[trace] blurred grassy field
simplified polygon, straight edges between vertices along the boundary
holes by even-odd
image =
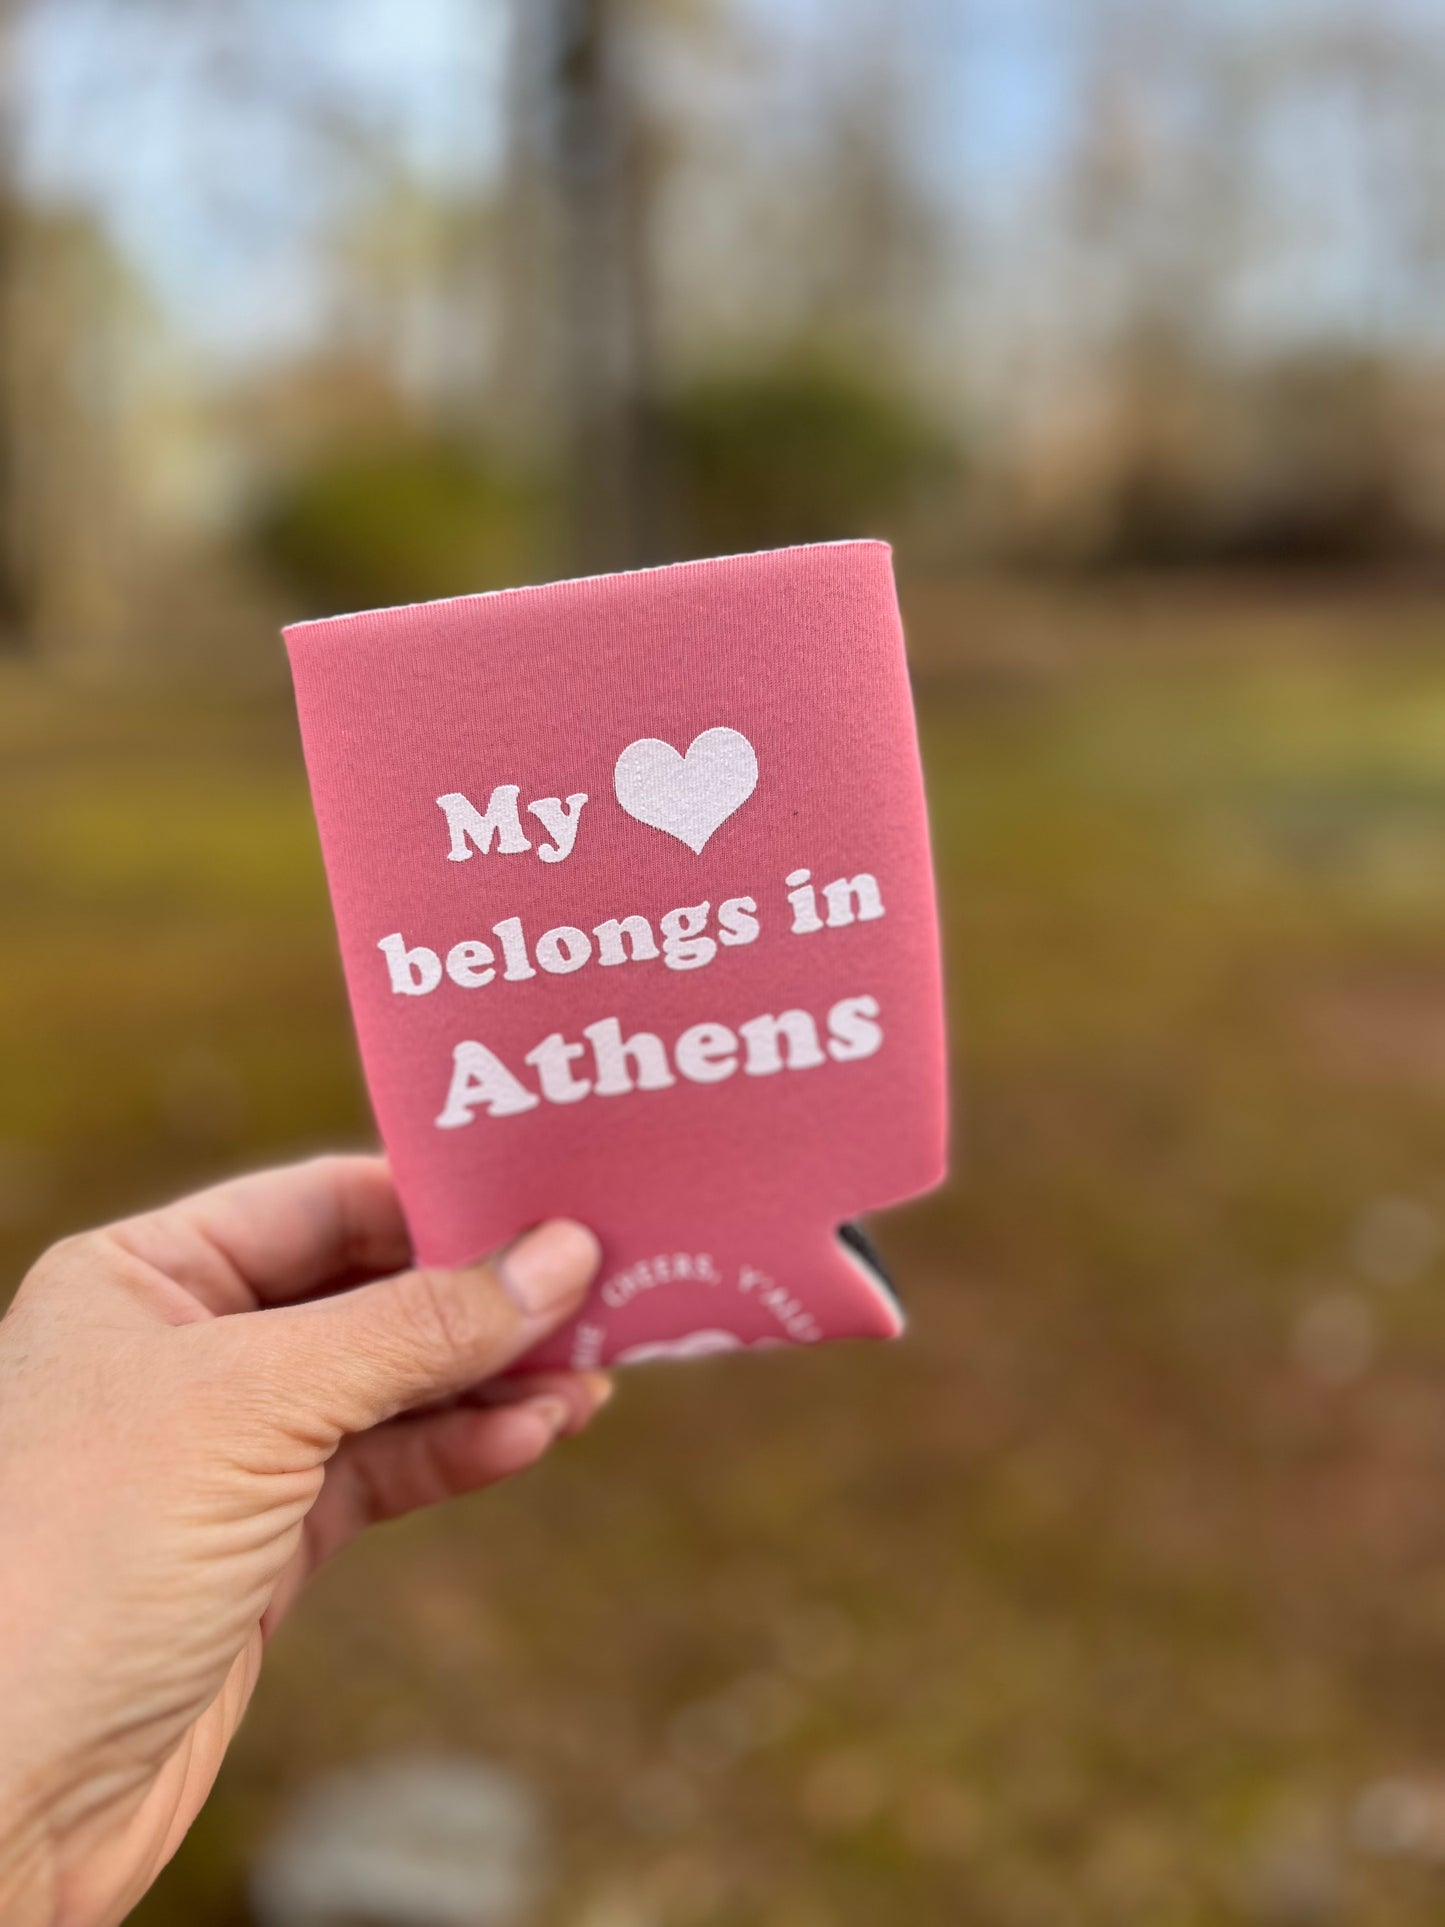
[[[1254,1921],[1412,1927],[1445,1911],[1445,962],[1445,604],[1414,596],[1161,588],[1069,596],[922,584],[908,597],[945,911],[960,1084],[960,1174],[952,1189],[881,1228],[916,1321],[907,1344],[634,1373],[597,1434],[518,1487],[388,1531],[329,1570],[285,1633],[216,1799],[138,1920],[146,1927],[240,1927],[246,1859],[297,1785],[327,1765],[409,1746],[461,1746],[509,1764],[545,1790],[562,1840],[555,1927],[1221,1927]],[[0,684],[0,1246],[11,1278],[50,1235],[244,1163],[368,1134],[288,705],[60,691],[19,673]]]

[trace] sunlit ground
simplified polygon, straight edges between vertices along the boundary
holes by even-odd
[[[138,1919],[148,1927],[246,1922],[244,1868],[295,1788],[331,1764],[423,1746],[456,1748],[506,1764],[543,1792],[557,1833],[556,1927],[1199,1927],[1254,1922],[1437,1923],[1445,1903],[1445,607],[1419,597],[1180,590],[1024,597],[930,586],[910,597],[949,952],[962,1122],[955,1188],[882,1227],[915,1321],[906,1344],[635,1373],[594,1435],[515,1488],[389,1530],[332,1568],[276,1644],[259,1698],[207,1815]],[[47,1236],[233,1166],[367,1135],[299,756],[284,701],[224,705],[56,691],[20,674],[0,685],[0,1235],[12,1275]]]

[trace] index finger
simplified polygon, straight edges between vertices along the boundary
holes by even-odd
[[[154,1211],[115,1223],[105,1232],[126,1251],[180,1284],[217,1316],[298,1300],[325,1288],[349,1285],[405,1267],[411,1259],[410,1241],[387,1163],[381,1157],[330,1155],[229,1180]]]

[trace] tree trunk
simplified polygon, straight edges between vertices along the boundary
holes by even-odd
[[[654,462],[651,444],[651,364],[645,210],[648,184],[639,113],[634,26],[625,0],[522,0],[530,29],[543,35],[531,63],[539,96],[533,106],[543,135],[538,145],[558,215],[558,348],[568,467],[567,514],[571,566],[584,571],[630,566],[656,557]]]
[[[21,384],[20,291],[25,249],[25,213],[18,186],[17,128],[16,18],[21,0],[0,0],[0,653],[27,653],[33,638],[33,587],[29,562],[22,468],[16,419]]]

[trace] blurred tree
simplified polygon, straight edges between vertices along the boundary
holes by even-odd
[[[548,531],[546,496],[480,456],[474,444],[402,431],[372,442],[334,443],[274,491],[256,516],[255,531],[262,554],[300,599],[305,614],[320,615],[470,593],[527,579],[543,569]]]
[[[18,363],[18,311],[26,218],[18,177],[18,65],[17,44],[23,0],[0,0],[0,651],[19,652],[31,641],[33,586],[24,515],[25,496],[15,429],[15,405],[23,375]]]
[[[1240,454],[1219,517],[1212,559],[1319,564],[1379,563],[1406,552],[1412,539],[1407,491],[1411,429],[1399,375],[1386,359],[1356,351],[1321,348],[1275,357],[1237,379],[1229,402],[1243,419]]]
[[[559,357],[568,489],[568,532],[572,566],[586,571],[649,560],[657,538],[652,524],[656,493],[651,469],[655,367],[647,246],[649,199],[653,184],[640,81],[640,20],[629,0],[520,0],[514,13],[513,156],[514,217],[526,223],[529,253],[551,240],[557,252],[556,321],[550,331],[535,303],[546,299],[547,277],[521,273],[510,339],[552,337]]]
[[[377,382],[393,390],[393,402],[438,434],[474,434],[485,444],[491,433],[486,398],[498,327],[496,211],[494,197],[485,191],[438,191],[384,150],[373,161],[374,186],[352,218],[328,237],[332,317],[324,358],[341,366],[371,365]]]
[[[129,263],[89,210],[29,207],[17,222],[10,347],[14,387],[6,415],[13,491],[13,562],[25,645],[48,654],[99,653],[118,641],[141,559],[144,513],[164,491],[175,421],[146,379],[142,343],[155,349],[165,342],[165,329]]]
[[[906,385],[939,304],[948,238],[931,190],[924,186],[920,126],[928,101],[926,9],[918,0],[851,0],[828,47],[830,72],[820,77],[813,112],[816,128],[811,194],[806,195],[811,227],[798,254],[808,280],[804,325],[812,335],[837,342],[843,351],[896,369],[895,379]]]
[[[822,361],[799,358],[770,369],[710,378],[686,390],[668,405],[666,419],[680,506],[689,541],[696,549],[732,552],[867,534],[907,534],[923,487],[941,484],[953,475],[952,446],[908,404],[887,390]]]
[[[1427,8],[1311,1],[1244,11],[1199,0],[1043,0],[1025,10],[956,7],[951,0],[850,0],[769,8],[758,0],[514,0],[441,7],[415,32],[404,0],[379,0],[353,37],[351,1],[0,0],[0,649],[130,621],[137,640],[174,608],[161,554],[212,554],[260,494],[265,554],[316,604],[471,588],[535,567],[596,568],[871,526],[915,540],[919,503],[930,505],[930,550],[959,541],[960,498],[936,465],[946,425],[968,425],[968,525],[1013,553],[1121,562],[1397,552],[1406,539],[1445,543],[1445,384],[1440,351],[1445,40]],[[158,303],[139,326],[142,277],[125,248],[149,247],[173,298],[186,219],[241,281],[282,295],[183,344]],[[124,191],[65,205],[26,142],[46,121],[53,150],[59,97]],[[156,48],[167,54],[151,142],[126,138],[149,119]],[[148,544],[156,561],[143,615],[134,559]],[[408,70],[378,81],[371,69],[394,43]],[[150,189],[177,208],[133,218]],[[370,536],[347,547],[341,502]],[[184,295],[176,311],[204,319],[204,297]],[[548,513],[569,537],[547,548]]]

